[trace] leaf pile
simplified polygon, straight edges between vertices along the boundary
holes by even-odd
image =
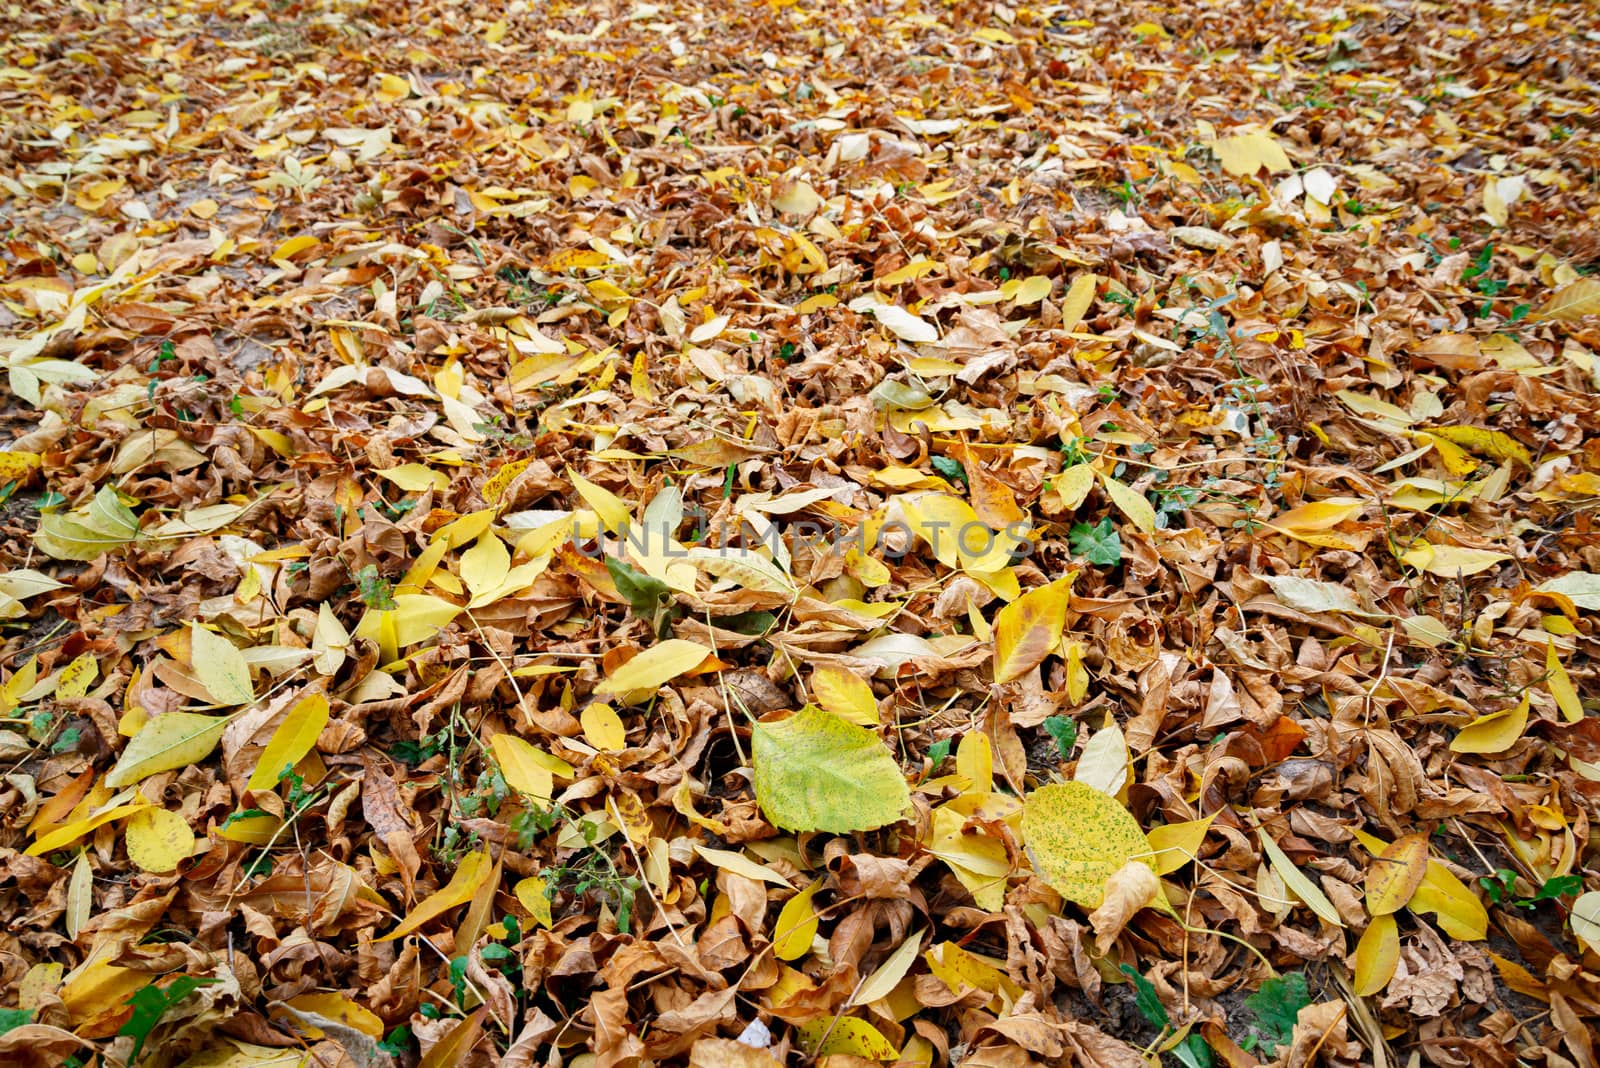
[[[78,0],[0,12],[0,757],[0,1062],[22,1064],[534,1066],[1025,1065],[1594,1064],[1600,1001],[1600,693],[1596,665],[1600,580],[1600,249],[1594,5],[1247,5],[765,4]]]

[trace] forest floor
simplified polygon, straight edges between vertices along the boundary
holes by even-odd
[[[1600,8],[1460,2],[1007,5],[983,2],[57,2],[0,4],[0,16],[0,936],[0,1063],[24,1065],[693,1068],[1337,1065],[1595,1068],[1600,996],[1600,640]]]

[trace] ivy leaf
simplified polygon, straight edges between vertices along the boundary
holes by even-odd
[[[1093,564],[1112,567],[1119,566],[1122,561],[1122,549],[1120,538],[1108,516],[1096,524],[1081,522],[1074,524],[1069,531],[1069,539],[1072,551]]]
[[[1042,724],[1045,731],[1053,739],[1062,760],[1068,759],[1076,743],[1078,731],[1076,721],[1067,716],[1058,714],[1047,717]]]
[[[1256,993],[1244,999],[1244,1004],[1255,1016],[1253,1029],[1263,1046],[1275,1054],[1278,1047],[1289,1044],[1300,1010],[1312,1003],[1304,973],[1296,972],[1265,981]]]
[[[0,1035],[3,1035],[16,1028],[28,1024],[32,1019],[34,1010],[17,1008],[0,1009]]]

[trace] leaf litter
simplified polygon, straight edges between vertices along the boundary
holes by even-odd
[[[1600,888],[1590,836],[1600,794],[1594,509],[1600,490],[1594,11],[1581,5],[1302,8],[952,5],[355,3],[108,4],[12,6],[0,37],[0,348],[7,384],[0,469],[0,756],[0,1060],[25,1064],[284,1065],[907,1065],[1591,1064],[1600,997]]]

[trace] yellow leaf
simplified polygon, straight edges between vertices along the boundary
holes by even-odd
[[[529,458],[504,464],[485,482],[480,492],[485,501],[493,505],[498,505],[503,494],[515,478],[531,465],[533,458]]]
[[[874,727],[878,725],[879,719],[877,700],[870,684],[859,676],[845,668],[829,664],[821,664],[814,669],[810,681],[811,688],[817,702],[824,709],[860,725]]]
[[[297,256],[319,246],[321,242],[318,238],[308,235],[302,235],[285,240],[275,248],[270,258],[273,262],[287,263]]]
[[[1388,984],[1396,972],[1400,956],[1400,944],[1397,924],[1393,914],[1376,915],[1357,944],[1354,963],[1354,979],[1355,993],[1362,998],[1379,994]]]
[[[1568,673],[1558,658],[1554,642],[1547,643],[1546,674],[1546,685],[1563,716],[1570,723],[1576,723],[1584,719],[1584,711],[1580,700]]]
[[[1600,950],[1600,891],[1590,891],[1583,894],[1573,901],[1569,915],[1571,926],[1574,934],[1592,950]]]
[[[392,627],[393,642],[399,647],[405,647],[432,639],[463,610],[459,606],[431,594],[395,594],[396,609],[386,611],[370,610],[364,614],[353,633],[353,637],[379,641],[383,626]]]
[[[1522,443],[1502,432],[1482,428],[1465,426],[1431,428],[1427,432],[1430,436],[1447,440],[1476,454],[1503,461],[1513,461],[1531,467],[1532,455]]]
[[[1130,757],[1124,733],[1119,725],[1110,720],[1104,729],[1095,732],[1085,743],[1075,769],[1074,781],[1090,786],[1102,793],[1116,797],[1128,781]]]
[[[626,748],[626,729],[617,713],[607,704],[597,702],[590,704],[582,711],[580,721],[586,740],[597,749],[604,751],[618,751]]]
[[[550,768],[538,758],[543,754],[528,742],[511,734],[499,733],[490,738],[491,747],[506,783],[514,789],[543,803],[548,803],[553,795],[553,776]]]
[[[1459,445],[1444,437],[1428,431],[1418,431],[1411,434],[1413,439],[1433,449],[1451,476],[1459,476],[1469,474],[1477,469],[1482,464]]]
[[[1152,862],[1157,875],[1165,875],[1177,870],[1195,858],[1211,824],[1216,817],[1216,813],[1203,819],[1159,826],[1151,829],[1145,836],[1154,855]]]
[[[413,88],[407,79],[391,74],[384,73],[379,75],[379,87],[374,95],[381,103],[390,104],[408,98]]]
[[[957,773],[971,784],[962,792],[976,794],[987,794],[993,791],[993,753],[990,739],[981,731],[969,730],[963,736],[956,753]]]
[[[177,813],[154,807],[148,807],[129,818],[124,830],[125,843],[130,861],[142,871],[153,873],[173,872],[181,862],[194,853],[195,837],[186,820]]]
[[[1020,677],[1041,663],[1056,645],[1064,628],[1074,574],[1070,574],[1045,586],[1030,590],[1000,610],[994,623],[994,677],[997,682],[1008,682]]]
[[[1264,168],[1270,173],[1278,173],[1292,170],[1293,164],[1283,149],[1269,134],[1258,131],[1246,134],[1224,138],[1214,142],[1210,146],[1216,154],[1226,172],[1237,177],[1253,175]]]
[[[1319,887],[1294,864],[1264,829],[1258,829],[1258,836],[1273,870],[1292,893],[1324,921],[1336,927],[1345,927],[1337,910]]]
[[[599,685],[595,692],[603,694],[627,694],[639,691],[654,691],[667,682],[696,667],[712,654],[712,650],[698,643],[682,639],[668,639],[635,656]]]
[[[470,901],[483,881],[487,879],[494,866],[486,852],[474,852],[465,857],[456,869],[447,885],[421,902],[406,916],[395,930],[376,941],[390,941],[412,933],[443,913]]]
[[[899,1050],[867,1020],[851,1017],[831,1018],[825,1014],[819,1018],[798,1027],[800,1045],[815,1059],[837,1054],[844,1054],[871,1060],[889,1061],[898,1058]]]
[[[771,868],[751,860],[743,854],[735,851],[715,849],[696,844],[693,849],[702,858],[716,867],[756,882],[765,882],[788,889],[791,884],[781,875]]]
[[[823,883],[819,879],[789,899],[781,909],[775,925],[772,939],[774,956],[780,960],[794,960],[804,955],[810,948],[819,927],[819,917],[812,901]]]
[[[1426,835],[1414,834],[1399,838],[1376,856],[1367,871],[1365,884],[1367,909],[1375,917],[1395,913],[1407,905],[1425,876],[1428,862],[1428,841]]]
[[[247,784],[247,790],[259,792],[273,789],[282,776],[310,752],[330,718],[329,704],[325,695],[315,692],[296,703],[270,738]]]
[[[0,451],[0,482],[16,481],[28,478],[34,470],[40,467],[43,459],[39,453],[16,451]]]
[[[1529,696],[1525,693],[1516,706],[1480,717],[1464,727],[1450,743],[1451,751],[1461,753],[1494,754],[1506,751],[1520,739],[1526,727],[1529,715]]]
[[[568,468],[567,475],[585,502],[598,516],[607,529],[614,533],[619,533],[627,527],[631,520],[631,514],[625,503],[614,494]]]
[[[254,845],[265,845],[273,841],[282,821],[276,816],[265,814],[263,815],[231,818],[215,832],[220,838]]]
[[[542,879],[535,876],[522,879],[514,886],[514,894],[519,902],[526,908],[536,921],[547,929],[553,925],[550,899],[546,895],[546,882]]]
[[[385,1025],[380,1017],[345,996],[329,992],[313,992],[299,995],[286,1001],[286,1005],[305,1013],[311,1013],[341,1023],[375,1039],[382,1039]],[[324,1037],[321,1030],[303,1021],[297,1021],[297,1025],[303,1029],[308,1037],[313,1039]]]
[[[1330,498],[1322,501],[1311,502],[1290,510],[1265,523],[1268,527],[1295,537],[1301,537],[1306,534],[1328,530],[1359,514],[1366,507],[1363,501],[1345,498]]]
[[[69,938],[76,939],[80,930],[87,924],[92,912],[93,867],[89,859],[89,849],[79,851],[67,889],[64,922]],[[24,1008],[27,1001],[20,999]]]
[[[1559,289],[1544,307],[1530,317],[1530,321],[1551,320],[1566,322],[1576,321],[1586,316],[1600,314],[1600,279],[1590,278],[1581,278]]]
[[[1424,877],[1408,905],[1413,913],[1435,913],[1442,930],[1451,937],[1466,941],[1482,940],[1486,937],[1489,919],[1487,912],[1474,894],[1452,873],[1439,862],[1429,859]],[[1389,845],[1385,841],[1358,828],[1352,828],[1352,834],[1374,856],[1380,855]]]
[[[57,678],[54,695],[58,700],[84,697],[98,676],[99,666],[93,654],[85,653],[78,656],[65,667]]]
[[[907,936],[891,955],[869,976],[860,985],[851,998],[850,1005],[868,1005],[889,995],[907,974],[919,955],[922,938],[927,928],[920,928]]]
[[[1089,680],[1089,675],[1084,663],[1084,646],[1082,642],[1073,641],[1067,644],[1065,650],[1065,674],[1064,687],[1069,701],[1073,704],[1081,704],[1086,697]]]
[[[1039,303],[1049,296],[1052,288],[1052,281],[1045,276],[1033,275],[1022,280],[1013,297],[1013,301],[1016,306],[1028,306]]]
[[[422,1058],[418,1064],[418,1068],[453,1068],[475,1045],[481,1033],[482,1023],[490,1007],[486,1004],[480,1006],[470,1015],[451,1028]]]
[[[241,651],[229,641],[196,623],[190,623],[191,665],[194,676],[218,704],[225,705],[247,704],[253,701],[255,696],[248,665]]]
[[[460,577],[474,598],[495,589],[506,579],[511,567],[510,553],[503,541],[491,532],[485,531],[474,546],[462,554],[460,565]]]
[[[1075,277],[1062,302],[1061,321],[1058,325],[1059,330],[1070,333],[1076,328],[1090,308],[1094,300],[1099,280],[1098,276],[1090,273],[1079,273]]]
[[[119,805],[94,815],[72,822],[41,837],[25,851],[26,855],[37,856],[60,849],[106,824],[134,814],[150,807],[148,801],[134,804]]]
[[[448,488],[450,479],[446,474],[432,469],[420,463],[408,463],[394,467],[375,469],[375,473],[387,479],[406,492],[419,493],[431,489],[442,492]]]
[[[228,717],[211,717],[182,712],[168,712],[149,720],[125,746],[116,764],[106,777],[105,785],[112,789],[135,783],[153,774],[198,763],[211,753],[229,721]]]
[[[1095,474],[1093,466],[1088,463],[1080,463],[1067,468],[1054,482],[1054,488],[1060,498],[1062,507],[1069,512],[1076,510],[1081,504],[1094,484]]]
[[[1101,479],[1103,487],[1116,505],[1133,524],[1138,529],[1148,535],[1156,530],[1156,519],[1154,509],[1143,495],[1125,484],[1108,476],[1102,475]]]
[[[1149,844],[1130,813],[1114,798],[1079,781],[1046,785],[1026,797],[1021,824],[1024,840],[1039,876],[1060,894],[1090,910],[1103,904],[1105,883],[1125,864],[1134,858],[1150,864]]]

